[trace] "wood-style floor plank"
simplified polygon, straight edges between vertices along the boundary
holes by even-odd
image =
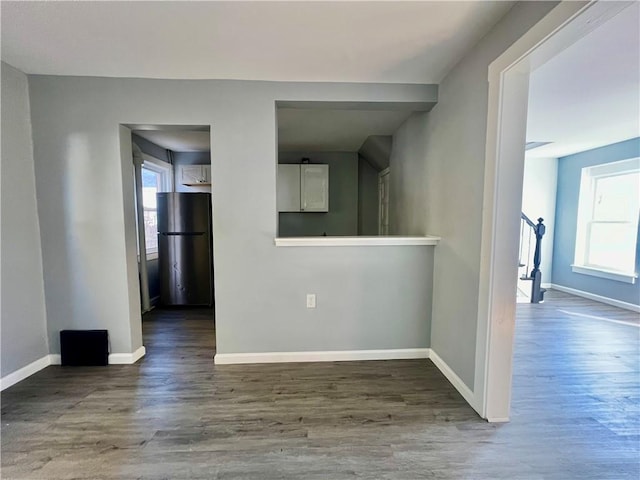
[[[143,327],[147,356],[136,365],[70,368],[50,367],[2,392],[2,479],[67,479],[407,479],[636,479],[640,477],[640,341],[637,314],[561,293],[549,292],[543,305],[518,304],[511,423],[496,425],[481,420],[430,361],[418,360],[222,366],[214,366],[215,334],[211,310],[161,310],[145,316]]]

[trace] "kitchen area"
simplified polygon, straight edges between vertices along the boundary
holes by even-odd
[[[305,237],[359,237],[384,236],[389,234],[389,182],[391,173],[392,135],[413,112],[382,104],[367,109],[318,103],[297,105],[288,102],[277,109],[278,131],[277,199],[278,238]]]
[[[212,207],[211,194],[210,133],[208,127],[163,127],[133,130],[132,137],[134,163],[136,174],[136,199],[138,231],[138,259],[142,309],[143,313],[155,308],[212,308],[214,303],[213,264]]]

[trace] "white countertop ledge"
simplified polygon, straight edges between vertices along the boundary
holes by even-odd
[[[316,246],[324,247],[325,246],[434,246],[438,244],[440,237],[430,236],[322,236],[318,237],[286,237],[274,238],[275,245],[279,247]]]

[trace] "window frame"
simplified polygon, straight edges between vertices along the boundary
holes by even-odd
[[[634,248],[634,252],[637,244],[638,216],[633,221],[617,220],[595,219],[596,186],[599,179],[607,178],[640,172],[640,156],[619,161],[582,168],[579,195],[574,262],[571,266],[574,273],[593,276],[626,283],[634,284],[638,277],[637,268],[638,258],[636,253],[632,264],[628,270],[619,270],[600,265],[592,264],[588,262],[591,247],[590,243],[591,237],[590,233],[594,224],[630,224],[635,227],[636,234]]]
[[[173,192],[173,166],[169,163],[147,154],[143,152],[143,163],[140,168],[158,174],[158,193],[163,192]],[[158,258],[158,247],[149,249],[145,244],[145,252],[147,260],[154,260]],[[147,210],[146,209],[143,202],[143,210]]]
[[[161,175],[161,192],[173,192],[173,165],[143,152],[143,161],[142,168],[152,171]]]

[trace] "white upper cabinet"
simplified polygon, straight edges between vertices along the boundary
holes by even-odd
[[[278,212],[329,212],[329,196],[328,165],[298,164],[278,164],[277,202]]]
[[[194,186],[197,185],[211,185],[211,165],[181,165],[179,168],[179,178],[182,185]]]
[[[328,165],[318,165],[304,164],[300,166],[301,190],[301,211],[308,212],[328,212],[329,208],[329,204]]]
[[[280,164],[278,168],[277,199],[278,212],[299,212],[301,204],[300,199],[301,190],[300,187],[300,165]]]

